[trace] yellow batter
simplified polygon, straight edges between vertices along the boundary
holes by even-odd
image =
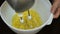
[[[12,26],[13,26],[19,29],[24,29],[24,30],[28,29],[32,29],[38,27],[42,25],[42,20],[37,12],[33,10],[29,10],[30,14],[32,18],[30,19],[28,19],[28,11],[26,11],[22,13],[24,15],[22,17],[24,21],[24,23],[21,23],[20,20],[20,15],[19,17],[17,13],[13,16],[12,21]]]

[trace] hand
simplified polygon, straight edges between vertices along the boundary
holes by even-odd
[[[60,14],[60,0],[54,0],[54,2],[52,6],[51,10],[54,16],[54,18],[58,18]]]

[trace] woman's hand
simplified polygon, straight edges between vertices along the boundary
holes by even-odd
[[[54,0],[54,2],[52,6],[51,10],[54,15],[54,18],[58,18],[60,14],[60,0]]]

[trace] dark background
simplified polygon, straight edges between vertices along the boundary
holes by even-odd
[[[52,24],[44,27],[41,31],[36,34],[60,34],[60,17],[57,19],[53,19]],[[11,30],[3,21],[0,16],[0,34],[17,34]],[[0,0],[0,7],[4,1],[5,0]],[[54,2],[50,0],[52,4]]]

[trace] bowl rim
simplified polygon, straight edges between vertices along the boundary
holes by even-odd
[[[53,20],[53,14],[51,13],[49,18],[51,18],[47,20],[46,23],[45,23],[38,27],[31,29],[25,30],[16,28],[7,23],[3,17],[2,13],[1,16],[1,17],[3,21],[4,21],[7,26],[18,31],[32,31],[37,30],[47,25],[47,23],[49,20]],[[5,3],[7,1],[4,1],[0,8],[2,8],[2,7]]]

